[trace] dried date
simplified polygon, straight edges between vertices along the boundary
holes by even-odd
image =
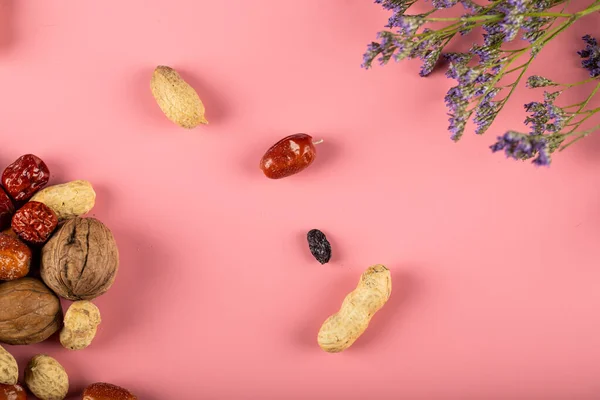
[[[18,210],[14,215],[12,219],[12,230],[23,240],[32,244],[42,244],[46,242],[56,228],[58,223],[57,215],[47,206],[41,202],[30,201]]]
[[[331,255],[331,246],[324,233],[317,229],[313,229],[308,232],[307,237],[309,248],[313,256],[322,264],[329,262]]]
[[[260,167],[266,177],[273,179],[281,179],[298,173],[310,166],[316,157],[315,145],[321,142],[313,142],[313,138],[306,134],[296,134],[285,137],[269,148],[263,156],[260,162]]]
[[[4,230],[10,227],[12,217],[15,211],[15,209],[12,201],[8,195],[4,190],[5,189],[0,188],[0,230]]]
[[[20,157],[6,168],[2,175],[2,184],[7,192],[15,201],[19,202],[28,200],[35,193],[48,183],[50,175],[49,170],[45,163],[38,157],[32,154],[28,154]]]
[[[27,245],[17,238],[8,235],[0,232],[0,280],[12,280],[24,277],[29,273],[32,256],[32,251]]]
[[[0,400],[27,400],[27,395],[25,389],[21,385],[17,384],[12,385],[6,384],[0,384]]]
[[[113,384],[106,383],[102,382],[98,382],[92,384],[85,388],[83,395],[84,400],[131,400],[137,400],[138,398],[133,394],[126,389]]]

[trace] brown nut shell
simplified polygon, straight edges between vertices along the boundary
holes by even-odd
[[[30,268],[32,253],[28,246],[18,239],[9,235],[0,232],[0,280],[13,280],[26,276]]]
[[[62,311],[59,298],[40,281],[30,276],[0,284],[0,342],[16,345],[22,345],[43,342],[60,328],[62,320]]]
[[[83,396],[83,400],[137,400],[137,397],[127,390],[119,386],[107,383],[99,382],[89,385],[84,391]]]
[[[103,294],[112,286],[118,270],[119,262],[119,255],[115,240],[111,232],[105,225],[95,218],[84,218],[76,217],[65,222],[45,245],[42,250],[42,257],[40,270],[43,281],[58,295],[69,300],[91,300]]]

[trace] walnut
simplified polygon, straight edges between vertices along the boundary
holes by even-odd
[[[84,218],[76,217],[64,223],[42,249],[41,276],[45,283],[58,295],[69,300],[91,300],[105,293],[113,284],[119,266],[119,253],[113,235],[107,227],[95,218]]]
[[[31,344],[44,341],[60,328],[62,320],[62,311],[59,298],[53,293],[39,280],[30,277],[26,277],[0,284],[0,342],[17,345]]]

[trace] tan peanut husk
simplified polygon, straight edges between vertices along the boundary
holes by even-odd
[[[318,344],[326,352],[335,353],[343,351],[350,347],[365,331],[375,313],[380,310],[390,297],[391,291],[391,273],[384,265],[373,265],[363,273],[356,288],[346,296],[339,311],[328,318],[323,324],[318,334]]]
[[[196,91],[181,77],[177,71],[167,66],[158,66],[154,71],[151,81],[151,87],[152,93],[156,101],[163,112],[171,121],[184,128],[191,129],[196,127],[201,124],[208,124],[205,114],[205,108]]]

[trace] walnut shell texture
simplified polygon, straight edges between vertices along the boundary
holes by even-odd
[[[40,281],[30,276],[0,284],[0,342],[16,345],[22,345],[38,343],[44,341],[60,328],[62,321],[62,311],[59,298]]]
[[[69,300],[91,300],[103,294],[112,286],[118,270],[119,262],[119,255],[115,240],[110,230],[97,219],[76,217],[65,222],[42,249],[42,258],[40,270],[42,278],[46,284],[58,295]]]

